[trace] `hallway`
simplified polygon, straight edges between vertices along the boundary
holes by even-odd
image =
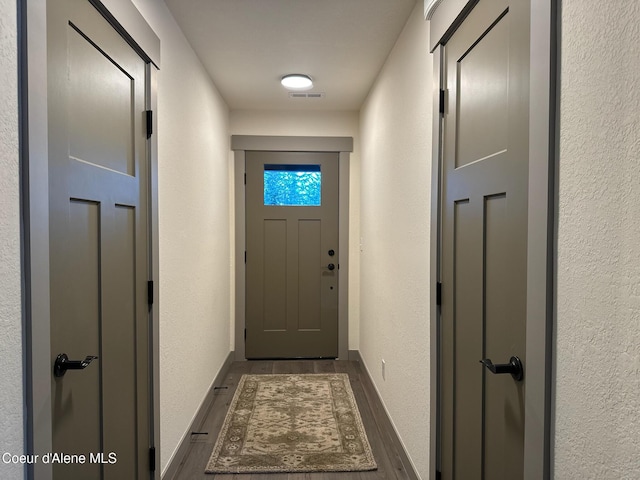
[[[429,275],[437,260],[431,253],[439,232],[430,221],[439,204],[432,188],[439,152],[432,144],[433,118],[438,115],[439,94],[424,5],[457,3],[453,0],[416,1],[393,47],[373,74],[365,95],[324,107],[320,101],[289,98],[276,77],[244,77],[252,93],[260,82],[281,94],[285,107],[272,109],[253,99],[234,103],[204,64],[174,12],[183,0],[94,0],[127,22],[119,7],[134,8],[157,41],[157,69],[150,65],[157,90],[152,97],[153,119],[155,193],[160,198],[153,216],[155,263],[151,272],[154,348],[154,407],[153,478],[270,480],[407,479],[408,466],[387,439],[392,431],[378,401],[379,395],[419,479],[434,480],[436,473],[435,440],[435,331],[436,280]],[[549,170],[556,184],[544,191],[554,204],[550,220],[554,233],[545,267],[553,270],[548,313],[554,330],[548,334],[551,381],[549,451],[544,461],[551,480],[640,479],[640,219],[639,142],[640,57],[635,50],[640,39],[640,1],[545,0],[539,3],[554,6],[552,44],[540,49],[553,53],[550,64],[558,93],[549,103],[530,96],[534,104],[553,104],[558,111],[549,130],[556,162]],[[233,135],[354,138],[345,184],[347,188],[348,278],[346,343],[349,352],[359,352],[360,362],[234,362],[202,428],[209,434],[189,440],[190,426],[216,376],[232,358],[245,358],[233,349],[243,334],[244,303],[235,286],[244,262],[244,235],[234,217],[245,201],[230,140]],[[0,167],[0,350],[6,367],[0,385],[0,453],[51,452],[51,376],[56,353],[50,350],[46,7],[54,1],[0,0]],[[204,475],[204,468],[240,375],[244,372],[317,371],[348,371],[379,467],[377,471],[352,474],[240,475]],[[37,464],[34,473],[19,463],[0,463],[0,479],[48,479],[49,465]],[[228,30],[241,33],[241,46],[256,32],[222,15],[219,44],[233,49]],[[322,82],[309,65],[296,66],[285,52],[260,43],[254,50],[263,57],[276,51],[287,63],[281,74],[302,68]],[[210,0],[210,4],[227,2],[241,14],[256,14],[258,24],[267,24],[261,9],[242,9],[236,0]],[[312,2],[336,10],[344,1]],[[226,73],[230,69],[224,58],[215,65]],[[367,12],[359,12],[355,24],[367,19]],[[290,39],[304,39],[307,32],[296,32]],[[70,359],[96,353],[80,350]],[[329,89],[325,101],[339,98]],[[290,33],[293,20],[280,29]],[[365,32],[379,38],[375,27]],[[532,306],[540,299],[527,297]],[[356,60],[349,67],[362,69]]]
[[[308,360],[252,361],[232,363],[222,385],[198,431],[199,435],[192,434],[190,447],[184,461],[173,478],[168,480],[299,480],[410,480],[394,442],[395,434],[390,430],[389,423],[363,367],[356,361]],[[351,384],[375,459],[378,465],[378,470],[363,472],[354,472],[278,474],[253,474],[215,475],[205,474],[204,471],[238,383],[243,374],[330,373],[349,373]]]

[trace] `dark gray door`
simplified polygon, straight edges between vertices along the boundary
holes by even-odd
[[[479,361],[489,359],[495,364],[508,364],[512,356],[525,359],[525,319],[527,260],[528,154],[529,2],[522,0],[481,0],[444,46],[446,105],[443,123],[442,307],[441,330],[441,461],[443,480],[515,480],[523,478],[524,410],[524,391],[526,384],[526,365],[523,380],[518,381],[509,374],[493,373]]]
[[[87,0],[55,0],[47,2],[50,221],[51,329],[52,373],[59,354],[66,354],[70,360],[79,361],[88,356],[98,357],[82,370],[69,370],[62,376],[52,375],[53,451],[86,456],[84,462],[53,464],[54,479],[63,480],[110,479],[116,480],[149,478],[149,340],[146,289],[148,261],[147,204],[147,143],[144,121],[146,83],[144,62]]]
[[[338,356],[338,271],[339,263],[338,240],[338,153],[256,152],[248,151],[246,158],[246,358],[309,358]]]

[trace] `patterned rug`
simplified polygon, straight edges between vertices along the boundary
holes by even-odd
[[[349,382],[347,374],[277,374],[273,375],[243,375],[236,391],[205,472],[212,473],[326,472],[331,471],[356,471],[373,470],[377,468]]]

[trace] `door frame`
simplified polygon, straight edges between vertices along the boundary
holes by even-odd
[[[245,264],[246,237],[245,176],[245,151],[319,152],[337,153],[339,157],[339,237],[338,302],[338,359],[348,360],[348,314],[349,300],[348,296],[349,268],[349,162],[350,154],[353,150],[353,137],[322,137],[231,135],[231,149],[234,153],[234,163],[235,237],[235,255],[233,256],[235,264],[235,320],[234,337],[235,361],[246,361],[244,336],[245,328],[245,305],[246,287]]]
[[[21,255],[23,292],[23,363],[25,454],[41,454],[52,451],[51,353],[50,342],[49,224],[47,80],[47,57],[46,0],[18,0],[19,58],[20,146]],[[157,79],[160,62],[160,41],[130,0],[88,0],[147,63],[146,109],[157,112]],[[153,281],[157,293],[159,265],[158,247],[158,158],[157,119],[153,116],[153,134],[148,141],[149,183],[148,227],[149,231],[149,279]],[[159,310],[156,294],[149,312],[150,362],[151,375],[148,380],[150,388],[150,440],[157,450],[160,446],[159,401]],[[26,465],[25,479],[52,480],[52,466],[40,462],[33,465]],[[160,479],[159,453],[156,449],[156,470],[149,478]]]
[[[556,89],[558,70],[558,0],[531,0],[530,61],[529,166],[527,263],[526,348],[525,439],[524,480],[552,479],[552,428],[554,377],[552,358],[554,345],[556,201],[557,193],[556,177],[557,159],[557,98]],[[431,267],[430,318],[431,374],[430,397],[431,401],[430,462],[430,479],[435,480],[440,466],[440,394],[439,336],[440,308],[437,304],[437,285],[441,280],[442,150],[443,135],[440,108],[440,91],[443,87],[442,46],[456,29],[479,0],[425,0],[425,17],[430,23],[430,50],[433,55],[433,97],[431,229],[430,249]]]

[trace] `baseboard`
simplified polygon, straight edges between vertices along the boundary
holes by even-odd
[[[218,386],[222,383],[228,372],[231,364],[234,360],[235,352],[231,350],[213,381],[209,390],[205,396],[192,421],[185,433],[178,447],[161,476],[162,480],[172,480],[176,474],[189,449],[191,437],[190,432],[197,430],[204,420],[209,410],[214,399],[214,388]]]
[[[362,364],[362,360],[360,354],[358,350],[348,350],[348,360],[350,361],[354,361],[361,362]]]
[[[364,362],[358,350],[349,350],[349,360],[360,362],[361,378],[363,387],[373,410],[378,412],[377,418],[384,423],[383,427],[389,434],[391,446],[397,453],[400,461],[407,475],[410,480],[421,480],[421,478],[417,473],[409,457],[394,425],[391,420],[377,389]]]

